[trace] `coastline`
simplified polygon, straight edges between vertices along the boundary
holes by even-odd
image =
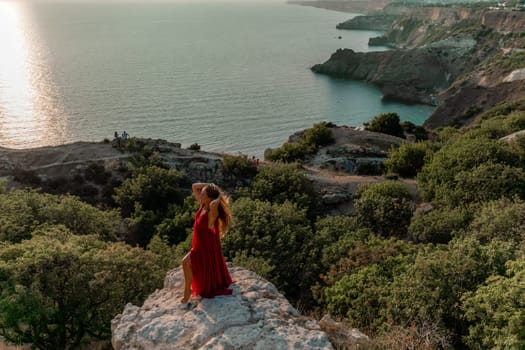
[[[385,6],[391,2],[390,0],[374,0],[368,1],[364,0],[348,1],[326,0],[314,0],[310,1],[296,0],[291,0],[287,1],[288,4],[314,7],[329,10],[341,12],[363,14],[368,14],[376,12],[382,10]]]

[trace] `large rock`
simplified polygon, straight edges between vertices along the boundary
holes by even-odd
[[[254,273],[243,268],[230,266],[230,271],[235,282],[232,286],[233,296],[221,296],[210,299],[194,300],[185,306],[180,303],[183,279],[182,269],[178,268],[169,272],[165,280],[164,288],[156,291],[139,307],[127,304],[122,314],[117,315],[112,322],[112,344],[115,350],[136,349],[319,349],[333,349],[326,333],[322,332],[316,321],[302,317],[278,291],[273,285]]]
[[[363,53],[354,51],[350,49],[338,49],[325,63],[315,65],[310,69],[314,72],[348,79],[363,80],[375,84],[381,88],[385,98],[397,99],[408,102],[425,103],[432,104],[432,95],[448,87],[451,77],[448,61],[433,48],[419,48],[408,50],[395,50],[379,52],[371,52]]]

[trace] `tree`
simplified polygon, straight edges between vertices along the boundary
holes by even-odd
[[[366,129],[370,131],[382,133],[399,137],[405,138],[403,128],[400,123],[400,116],[396,113],[384,113],[376,116],[366,125]]]
[[[2,335],[6,340],[17,343],[30,343],[41,349],[66,349],[78,347],[86,341],[105,339],[110,338],[110,320],[129,302],[137,304],[142,302],[146,296],[161,285],[164,276],[161,270],[157,267],[155,255],[138,248],[132,248],[122,243],[106,243],[93,236],[74,236],[64,225],[51,228],[45,228],[35,233],[32,239],[23,241],[19,243],[0,246],[0,328]]]

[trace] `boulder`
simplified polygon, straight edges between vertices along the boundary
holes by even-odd
[[[124,308],[123,313],[116,316],[112,321],[112,344],[115,350],[136,349],[320,349],[334,349],[325,334],[315,320],[302,317],[277,290],[275,286],[253,272],[229,265],[230,272],[235,282],[232,286],[233,296],[219,296],[212,299],[193,299],[187,304],[180,304],[183,279],[183,274],[180,268],[170,271],[165,280],[163,289],[155,291],[140,307],[129,304]]]

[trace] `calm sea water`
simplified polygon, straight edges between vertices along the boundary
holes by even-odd
[[[379,33],[364,31],[337,31],[334,25],[350,18],[351,14],[278,3],[240,3],[88,4],[0,2],[0,146],[23,148],[83,140],[99,141],[125,129],[132,136],[161,138],[187,146],[197,141],[205,150],[262,155],[265,148],[280,146],[290,134],[323,120],[349,125],[359,125],[382,112],[395,111],[405,120],[421,123],[432,113],[432,107],[382,102],[380,90],[364,83],[339,80],[310,73],[309,66],[325,61],[336,49],[344,47],[367,52],[367,39]]]

